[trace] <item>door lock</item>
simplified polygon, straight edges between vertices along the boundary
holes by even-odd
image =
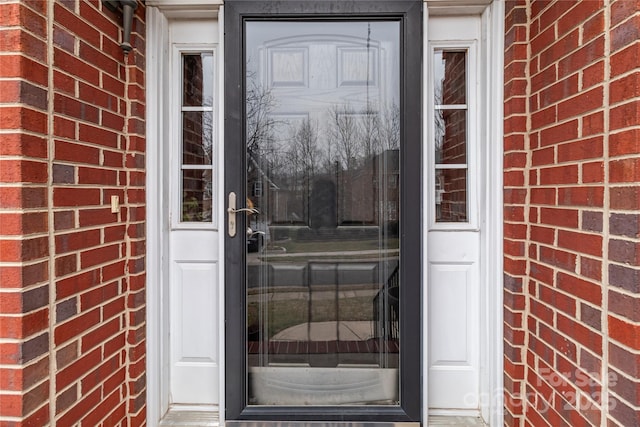
[[[260,212],[254,208],[236,208],[236,192],[230,192],[228,198],[228,206],[227,210],[228,216],[228,231],[229,237],[234,237],[237,233],[237,228],[236,213],[243,212],[251,214],[257,214]]]

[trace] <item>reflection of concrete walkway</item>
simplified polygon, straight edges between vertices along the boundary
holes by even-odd
[[[333,290],[309,290],[309,288],[304,288],[300,291],[292,290],[282,291],[274,290],[270,290],[262,292],[252,292],[247,295],[247,302],[261,302],[284,301],[290,300],[307,301],[311,298],[313,301],[326,300],[344,300],[350,298],[356,298],[361,297],[372,298],[378,293],[379,289],[377,286],[373,287],[370,285],[363,285],[359,287],[337,292]]]
[[[329,321],[325,322],[320,322],[304,323],[287,328],[274,335],[270,340],[277,341],[331,341],[335,340],[348,341],[361,341],[369,339],[373,337],[373,322],[369,321],[340,321],[336,326],[336,321]]]
[[[259,255],[268,257],[269,259],[274,258],[301,257],[308,257],[319,256],[323,257],[330,256],[336,256],[340,257],[358,255],[396,255],[400,252],[398,248],[393,248],[391,249],[358,250],[338,251],[306,252],[293,252],[289,253],[283,252],[267,252]]]

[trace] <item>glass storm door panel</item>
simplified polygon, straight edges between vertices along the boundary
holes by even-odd
[[[399,59],[399,22],[378,21],[343,22],[294,22],[252,21],[245,23],[246,77],[247,205],[258,211],[248,215],[247,272],[247,326],[249,382],[248,401],[250,405],[345,405],[364,404],[397,405],[399,401],[398,385],[399,239]]]
[[[230,3],[227,32],[236,28],[242,60],[237,86],[230,82],[227,68],[227,98],[230,87],[242,87],[240,101],[227,104],[227,189],[230,194],[227,241],[227,367],[227,419],[284,420],[419,421],[420,334],[419,275],[420,231],[419,216],[410,212],[420,209],[420,181],[410,183],[407,177],[419,171],[419,128],[409,130],[412,121],[405,117],[407,106],[416,104],[419,118],[419,102],[407,100],[407,75],[403,65],[407,59],[407,16],[376,11],[349,17],[324,13],[278,19],[281,4],[265,16],[234,14],[235,9],[250,8],[251,2]],[[398,2],[419,12],[419,2]],[[365,2],[348,2],[366,11]],[[319,8],[329,9],[331,2],[323,2]],[[234,109],[243,115],[234,120]]]

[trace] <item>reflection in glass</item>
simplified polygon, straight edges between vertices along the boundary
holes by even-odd
[[[182,100],[181,113],[182,117],[180,167],[182,172],[181,187],[182,197],[180,222],[212,222],[212,159],[214,118],[213,113],[213,54],[209,52],[182,54]]]
[[[210,53],[199,53],[195,54],[183,54],[183,106],[213,106],[213,79],[210,77],[213,76],[213,55]]]
[[[182,171],[182,222],[210,222],[212,210],[212,173],[211,169],[188,169]]]
[[[213,112],[206,112],[188,111],[182,113],[183,117],[183,145],[182,162],[186,165],[210,165],[212,162],[211,154],[212,156],[213,120]]]
[[[250,21],[246,23],[246,85],[247,203],[260,213],[248,215],[247,246],[247,341],[249,381],[248,402],[253,405],[398,405],[400,280],[399,262],[400,218],[399,22],[365,22],[284,22]]]
[[[466,52],[454,51],[434,51],[434,83],[435,105],[457,105],[466,104]]]
[[[434,54],[434,106],[435,120],[434,124],[435,178],[435,212],[436,222],[464,222],[468,221],[467,208],[467,168],[468,156],[467,131],[466,78],[466,51],[456,51],[436,50]]]
[[[467,161],[467,152],[466,131],[467,127],[466,110],[449,110],[437,109],[435,112],[435,145],[436,155],[435,162],[439,164],[465,164]]]
[[[435,179],[436,209],[436,222],[467,222],[467,173],[466,169],[437,169]]]

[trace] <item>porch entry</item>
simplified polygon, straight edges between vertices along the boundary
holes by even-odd
[[[410,90],[420,90],[420,77],[407,71],[420,69],[421,2],[294,2],[274,3],[233,1],[226,3],[226,71],[225,186],[227,191],[226,242],[226,373],[226,422],[264,421],[419,422],[421,395],[420,249],[422,242],[420,214],[420,98],[410,96]]]
[[[314,421],[356,423],[422,423],[426,404],[431,415],[478,415],[480,404],[480,228],[481,146],[478,129],[480,18],[471,16],[429,17],[426,36],[422,35],[424,19],[421,1],[277,2],[225,1],[224,56],[220,49],[216,21],[176,21],[171,23],[172,93],[171,145],[169,267],[170,407],[215,408],[224,398],[224,419],[229,424]],[[224,359],[224,388],[220,381]],[[224,343],[217,337],[224,327]]]

